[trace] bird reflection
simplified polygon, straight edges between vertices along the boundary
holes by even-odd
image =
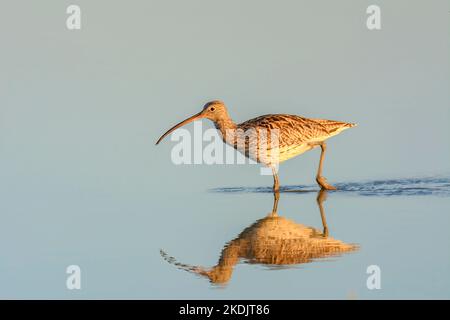
[[[257,221],[245,229],[234,239],[226,244],[222,250],[218,264],[211,268],[189,265],[181,263],[161,250],[162,257],[168,262],[179,268],[207,278],[214,284],[225,284],[230,280],[233,273],[234,266],[241,260],[251,264],[259,264],[274,267],[287,267],[300,264],[309,263],[317,259],[339,256],[344,253],[357,250],[358,246],[354,244],[348,244],[330,237],[326,220],[323,203],[326,199],[327,194],[325,190],[320,190],[316,199],[319,209],[323,226],[322,230],[300,224],[277,214],[279,194],[275,192],[272,212],[264,218]]]

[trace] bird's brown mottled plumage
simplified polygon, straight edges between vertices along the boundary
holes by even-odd
[[[311,119],[294,115],[282,114],[269,114],[254,118],[237,125],[237,127],[246,130],[254,128],[261,128],[267,130],[279,129],[279,147],[287,147],[307,143],[314,143],[322,141],[336,134],[345,129],[355,126],[355,124],[323,119]]]
[[[248,157],[274,169],[280,163],[314,148],[320,146],[322,150],[318,173],[316,179],[323,189],[333,189],[321,175],[323,159],[326,147],[325,140],[348,128],[355,126],[356,124],[332,120],[307,118],[295,115],[281,114],[270,114],[261,116],[236,124],[231,118],[224,103],[218,100],[214,100],[205,104],[202,111],[174,126],[158,139],[157,144],[167,135],[181,126],[197,119],[206,118],[214,122],[215,127],[219,130],[225,143],[229,144]],[[274,171],[275,184],[273,190],[278,191],[278,177]]]

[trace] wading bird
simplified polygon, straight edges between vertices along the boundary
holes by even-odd
[[[218,100],[214,100],[205,104],[202,111],[188,118],[172,127],[158,139],[157,144],[170,133],[184,125],[199,119],[205,118],[213,121],[216,128],[220,131],[223,141],[257,162],[272,168],[274,180],[274,192],[279,192],[279,182],[277,170],[278,164],[314,148],[320,146],[321,152],[316,180],[323,190],[336,190],[322,175],[323,162],[326,149],[325,140],[338,134],[345,129],[355,126],[356,124],[324,119],[310,119],[294,115],[282,114],[270,114],[251,119],[240,124],[236,124],[231,118],[224,103]]]

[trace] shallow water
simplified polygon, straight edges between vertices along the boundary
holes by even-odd
[[[2,32],[0,114],[0,298],[340,298],[450,298],[449,208],[450,138],[450,71],[449,1],[376,1],[382,9],[382,30],[367,31],[367,2],[357,1],[285,1],[281,7],[277,1],[132,1],[78,1],[82,10],[82,30],[66,30],[66,1],[10,1],[1,12]],[[200,111],[207,100],[224,99],[231,117],[239,123],[263,114],[281,113],[359,123],[357,127],[330,139],[323,171],[328,180],[342,190],[328,193],[328,199],[318,206],[316,185],[284,185],[312,181],[320,158],[317,148],[280,166],[281,195],[278,205],[278,219],[267,217],[273,210],[273,197],[269,187],[244,188],[271,184],[272,177],[262,175],[257,165],[176,165],[172,156],[177,141],[167,139],[156,147],[154,143],[172,124]],[[81,290],[67,290],[67,266],[78,265],[81,269]],[[368,290],[366,285],[368,265],[381,267],[381,290]],[[192,163],[196,163],[197,135],[194,124],[185,127],[192,135]],[[412,179],[361,181],[396,176]],[[206,130],[215,126],[205,119],[201,124]],[[414,178],[444,173],[446,177]],[[200,147],[211,143],[202,138]],[[324,233],[341,245],[325,238]]]
[[[378,180],[359,182],[348,182],[335,184],[340,193],[344,193],[365,196],[416,196],[423,195],[446,196],[450,196],[450,179],[446,177],[428,177],[424,178],[412,178],[402,179]],[[214,192],[257,192],[272,193],[271,187],[258,187],[254,188],[242,187],[228,187],[226,188],[220,188],[210,189]],[[311,192],[315,191],[316,186],[299,185],[293,186],[285,186],[281,187],[280,192]]]
[[[126,202],[107,196],[87,199],[92,206],[90,210],[81,211],[76,202],[69,205],[63,196],[55,197],[53,205],[35,202],[36,210],[3,215],[1,229],[3,241],[2,252],[0,298],[207,298],[216,299],[263,298],[310,299],[314,298],[359,299],[424,298],[450,298],[450,253],[448,249],[450,216],[449,178],[430,178],[338,184],[343,190],[328,193],[323,202],[317,201],[318,193],[315,186],[284,187],[284,191],[307,190],[311,192],[282,192],[278,204],[278,216],[272,216],[273,196],[264,188],[229,188],[200,191],[192,190],[167,196],[167,191],[152,196],[154,200],[147,202],[140,194]],[[65,268],[71,264],[78,264],[82,271],[82,289],[78,291],[67,290]],[[381,268],[381,290],[369,290],[366,285],[368,275],[366,271],[371,264]]]
[[[162,258],[178,270],[187,271],[206,287],[208,281],[212,288],[219,285],[227,291],[222,295],[211,293],[204,297],[279,298],[295,299],[300,298],[376,299],[383,298],[450,298],[450,284],[446,270],[450,265],[450,255],[447,249],[450,238],[445,227],[450,220],[450,179],[446,177],[431,177],[342,183],[335,184],[339,190],[322,193],[316,191],[317,187],[300,185],[282,187],[278,215],[273,217],[270,204],[260,211],[259,218],[235,233],[208,262],[207,266],[186,264],[161,250]],[[262,207],[261,202],[268,202],[271,187],[234,187],[210,189],[211,196],[228,197],[234,209],[230,214],[243,212],[251,202],[255,207]],[[368,290],[366,283],[368,276],[366,268],[371,265],[380,266],[382,283],[380,290]],[[194,254],[195,247],[179,253],[185,261],[196,264],[196,259],[190,259],[190,254],[197,255],[209,245],[197,245],[198,252]],[[313,241],[319,241],[319,247],[333,247],[331,255],[314,249]],[[245,213],[257,218],[257,209],[250,210]],[[272,221],[270,226],[260,226],[268,221]],[[277,222],[273,219],[284,219]],[[211,238],[205,241],[215,241]]]

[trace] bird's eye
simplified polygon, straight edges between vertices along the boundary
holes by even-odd
[[[216,109],[214,107],[210,107],[210,111],[214,111]]]

